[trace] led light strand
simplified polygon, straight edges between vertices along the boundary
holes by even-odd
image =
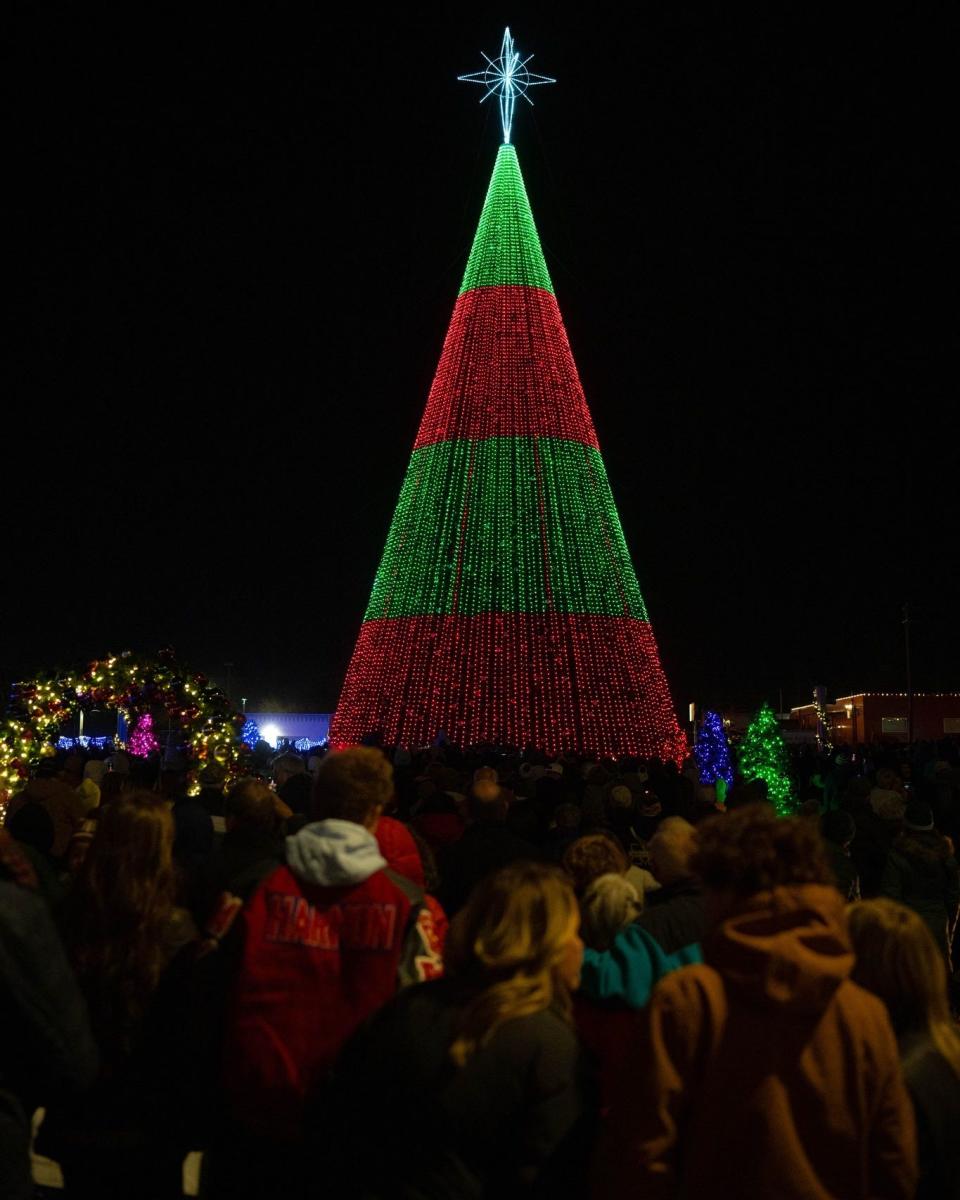
[[[760,778],[767,783],[768,796],[780,815],[788,815],[793,809],[794,789],[790,771],[789,758],[777,718],[769,704],[764,703],[748,727],[738,749],[738,762],[740,774],[747,783]]]
[[[155,735],[153,725],[153,715],[149,712],[144,712],[139,717],[136,725],[131,733],[126,747],[134,756],[144,758],[159,750],[159,744]]]
[[[331,745],[350,744],[375,731],[389,744],[427,745],[441,729],[454,744],[533,745],[552,753],[569,750],[606,755],[638,754],[681,761],[686,751],[597,443],[596,436],[543,257],[514,149],[504,145],[499,153],[471,254],[330,733]]]
[[[461,286],[460,295],[476,287],[511,285],[540,288],[552,293],[553,289],[523,181],[514,147],[505,145],[500,148]]]
[[[241,746],[238,734],[244,719],[232,707],[227,697],[201,674],[190,674],[167,649],[152,659],[138,657],[129,652],[94,661],[84,670],[18,682],[12,686],[5,720],[0,723],[0,811],[13,793],[21,789],[40,760],[56,753],[60,729],[79,713],[93,708],[118,710],[126,719],[133,711],[145,716],[153,711],[164,713],[179,726],[178,738],[195,767],[216,759],[232,778],[242,773]]]
[[[677,728],[649,623],[604,615],[486,613],[467,618],[452,615],[407,617],[368,621],[362,627],[331,732],[331,745],[351,744],[376,731],[387,743],[421,747],[430,744],[440,729],[463,744],[535,745],[551,754],[569,750],[613,756],[632,754],[676,760],[684,750],[683,734]],[[528,690],[541,697],[546,687],[554,698],[550,710],[529,701]],[[532,672],[530,663],[551,661],[551,670]],[[417,669],[425,668],[429,683],[425,687]],[[512,715],[505,725],[502,715],[509,709]]]
[[[549,436],[573,440],[597,448],[598,442],[557,304],[552,294],[534,289],[502,285],[478,288],[462,295],[456,304],[415,444],[417,448],[440,441],[462,437],[479,439],[490,436]]]
[[[695,749],[695,756],[699,770],[699,779],[702,784],[709,785],[716,784],[717,780],[722,780],[728,788],[733,786],[733,769],[731,761],[729,745],[725,734],[721,717],[717,712],[710,710],[705,713],[699,731]]]
[[[510,142],[516,98],[523,98],[532,106],[533,102],[526,94],[529,87],[557,82],[554,78],[529,71],[527,67],[534,55],[530,55],[522,59],[516,48],[508,26],[504,33],[499,57],[494,60],[481,51],[487,65],[482,71],[458,76],[458,81],[477,82],[486,89],[480,104],[493,95],[498,95],[504,143]]]

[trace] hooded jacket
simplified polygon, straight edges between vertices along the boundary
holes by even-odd
[[[224,1051],[224,1079],[233,1116],[243,1125],[263,1136],[294,1141],[300,1134],[307,1098],[321,1088],[342,1044],[361,1023],[395,994],[407,937],[420,941],[430,916],[417,886],[388,871],[374,835],[361,825],[337,818],[308,824],[286,840],[286,863],[262,880],[244,911],[241,965],[235,985]]]
[[[704,944],[705,962],[670,973],[656,988],[622,1076],[606,1148],[600,1159],[601,1195],[642,1196],[647,1200],[709,1196],[713,1200],[857,1200],[882,1197],[909,1200],[917,1181],[913,1114],[900,1072],[896,1041],[883,1003],[848,980],[854,959],[843,923],[843,900],[834,888],[807,884],[780,888],[751,897],[715,929]]]
[[[905,905],[917,913],[927,925],[949,962],[949,932],[956,918],[960,895],[960,873],[950,842],[936,831],[922,831],[904,830],[895,841],[882,875],[881,890],[884,895]]]

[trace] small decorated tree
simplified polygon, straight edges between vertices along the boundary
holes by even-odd
[[[128,740],[127,747],[130,753],[137,757],[145,758],[160,748],[153,730],[153,716],[148,712],[144,712],[140,716]]]
[[[760,778],[766,782],[769,798],[781,816],[788,815],[793,808],[794,790],[789,767],[789,759],[777,719],[769,704],[764,703],[748,727],[738,752],[740,774],[747,783]]]
[[[261,735],[259,727],[255,721],[251,718],[247,718],[244,723],[241,732],[241,739],[251,750],[255,748],[257,744],[261,739]]]
[[[703,718],[695,749],[695,755],[699,770],[699,781],[705,785],[716,785],[719,779],[728,790],[733,784],[733,771],[728,743],[719,714],[713,711],[707,711]]]

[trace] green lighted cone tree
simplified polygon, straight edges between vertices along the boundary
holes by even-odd
[[[776,716],[769,704],[764,703],[748,727],[738,750],[740,774],[747,783],[760,778],[766,782],[770,799],[781,816],[787,815],[793,810],[794,792],[789,766],[789,757]]]

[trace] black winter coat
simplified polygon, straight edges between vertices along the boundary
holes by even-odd
[[[443,848],[438,856],[437,866],[440,874],[440,886],[437,897],[447,915],[451,917],[465,905],[474,887],[489,874],[513,862],[524,859],[538,859],[541,855],[531,844],[516,836],[505,824],[491,821],[478,821],[468,826],[461,837],[455,842]]]
[[[648,893],[645,898],[645,908],[636,923],[656,940],[665,953],[670,954],[690,945],[702,942],[706,932],[706,917],[703,888],[697,880],[690,878],[680,880]]]
[[[85,1007],[45,901],[35,892],[11,880],[0,865],[0,1194],[7,1200],[23,1200],[33,1194],[29,1160],[30,1117],[35,1107],[91,1086],[96,1076],[98,1062]]]
[[[549,1009],[505,1022],[462,1068],[456,1067],[448,1055],[465,995],[454,980],[441,979],[405,990],[353,1039],[342,1055],[331,1091],[344,1132],[335,1141],[341,1172],[335,1192],[341,1198],[424,1200],[469,1200],[584,1195],[594,1107],[582,1068],[581,1051],[573,1028]],[[370,1122],[371,1104],[381,1119]],[[330,1135],[329,1115],[320,1127]]]
[[[960,1128],[960,1080],[924,1031],[901,1035],[899,1042],[904,1079],[913,1101],[917,1125],[920,1178],[915,1200],[960,1200],[960,1140],[957,1135]]]
[[[952,930],[960,900],[960,871],[949,842],[936,831],[920,832],[905,830],[897,839],[888,857],[881,881],[882,894],[913,910],[924,920],[949,962],[949,940],[948,929]]]

